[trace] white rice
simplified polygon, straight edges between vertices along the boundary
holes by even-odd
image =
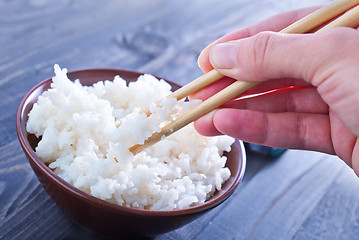
[[[199,135],[191,124],[135,156],[127,149],[135,144],[141,144],[155,131],[190,107],[199,101],[184,102],[169,98],[161,103],[162,107],[150,106],[151,115],[148,119],[145,114],[139,114],[140,110],[147,107],[149,103],[159,101],[170,93],[170,85],[164,81],[147,74],[139,77],[137,81],[126,85],[126,81],[117,76],[111,81],[99,82],[90,87],[82,86],[79,81],[72,82],[66,77],[67,70],[55,65],[55,75],[50,89],[42,94],[29,114],[27,131],[43,138],[36,148],[36,154],[44,162],[59,176],[77,188],[98,198],[125,206],[155,210],[169,210],[189,208],[205,202],[216,190],[220,190],[222,185],[230,176],[230,170],[225,167],[226,157],[222,155],[224,151],[229,151],[234,139],[228,136],[206,137]]]

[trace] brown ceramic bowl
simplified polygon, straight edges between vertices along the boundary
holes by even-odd
[[[164,211],[157,211],[147,210],[125,207],[107,202],[89,195],[76,188],[69,184],[59,177],[41,161],[36,155],[34,150],[39,140],[33,135],[26,132],[26,123],[28,118],[28,114],[40,95],[50,87],[52,79],[50,78],[41,82],[31,89],[25,96],[21,102],[17,112],[16,121],[16,127],[19,140],[22,147],[36,175],[46,191],[51,197],[70,217],[73,221],[82,227],[91,232],[101,236],[118,239],[124,237],[146,237],[153,236],[173,230],[182,226],[192,221],[223,202],[234,192],[241,180],[244,174],[246,161],[243,143],[238,141],[232,146],[232,150],[228,155],[227,165],[231,171],[231,177],[225,183],[221,191],[216,192],[214,196],[201,205],[182,210]],[[119,75],[127,81],[136,81],[137,77],[143,74],[138,72],[115,69],[92,69],[69,72],[68,77],[73,80],[78,79],[84,85],[91,85],[98,81],[109,80],[113,79],[115,75]],[[175,91],[179,86],[168,81]]]

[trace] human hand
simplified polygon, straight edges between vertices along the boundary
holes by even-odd
[[[257,24],[236,31],[227,35],[210,45],[204,50],[199,58],[199,64],[202,70],[206,72],[214,68],[227,77],[198,92],[190,97],[205,99],[224,88],[235,80],[256,81],[262,82],[245,94],[251,94],[291,86],[301,86],[303,87],[280,91],[258,97],[229,102],[219,109],[201,118],[194,123],[198,132],[208,136],[224,134],[249,142],[270,146],[284,148],[314,150],[337,155],[347,163],[359,176],[359,47],[359,32],[353,29],[345,28],[339,28],[316,34],[282,34],[271,32],[261,32],[268,30],[277,32],[315,9],[311,8],[299,10],[278,15]]]

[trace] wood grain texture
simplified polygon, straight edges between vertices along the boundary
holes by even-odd
[[[103,1],[67,0],[52,1],[46,0],[0,0],[0,239],[99,239],[76,226],[56,205],[47,195],[34,175],[17,140],[15,128],[15,113],[20,100],[30,88],[40,81],[53,75],[53,64],[57,63],[72,70],[86,68],[112,67],[138,70],[158,75],[183,85],[202,74],[196,63],[200,51],[209,43],[222,35],[239,27],[253,23],[277,13],[291,9],[324,3],[329,1],[260,0],[256,1],[243,0],[231,1],[208,0],[190,1],[167,1],[163,0],[143,1],[123,1],[107,0]],[[233,196],[220,206],[199,219],[177,230],[157,237],[157,239],[357,239],[359,228],[359,181],[352,171],[336,158],[323,154],[300,151],[290,151],[275,161],[256,154],[249,154],[245,178]]]

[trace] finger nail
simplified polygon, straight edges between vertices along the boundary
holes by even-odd
[[[228,69],[235,68],[237,64],[237,60],[238,46],[237,44],[229,43],[221,43],[223,44],[218,44],[213,47],[211,52],[210,55],[210,61],[214,68],[224,69]]]
[[[196,120],[194,124],[196,129],[198,132],[199,133],[205,136],[215,136],[221,134],[216,128],[213,122],[213,118],[217,110],[215,110],[207,114]]]
[[[213,122],[213,117],[215,113],[217,110],[214,110],[210,112],[203,116],[202,115],[202,120],[208,121],[209,122]]]
[[[197,120],[197,124],[200,123],[198,124],[209,126],[213,126],[213,119],[214,115],[217,110],[214,110],[210,112],[198,119]]]

